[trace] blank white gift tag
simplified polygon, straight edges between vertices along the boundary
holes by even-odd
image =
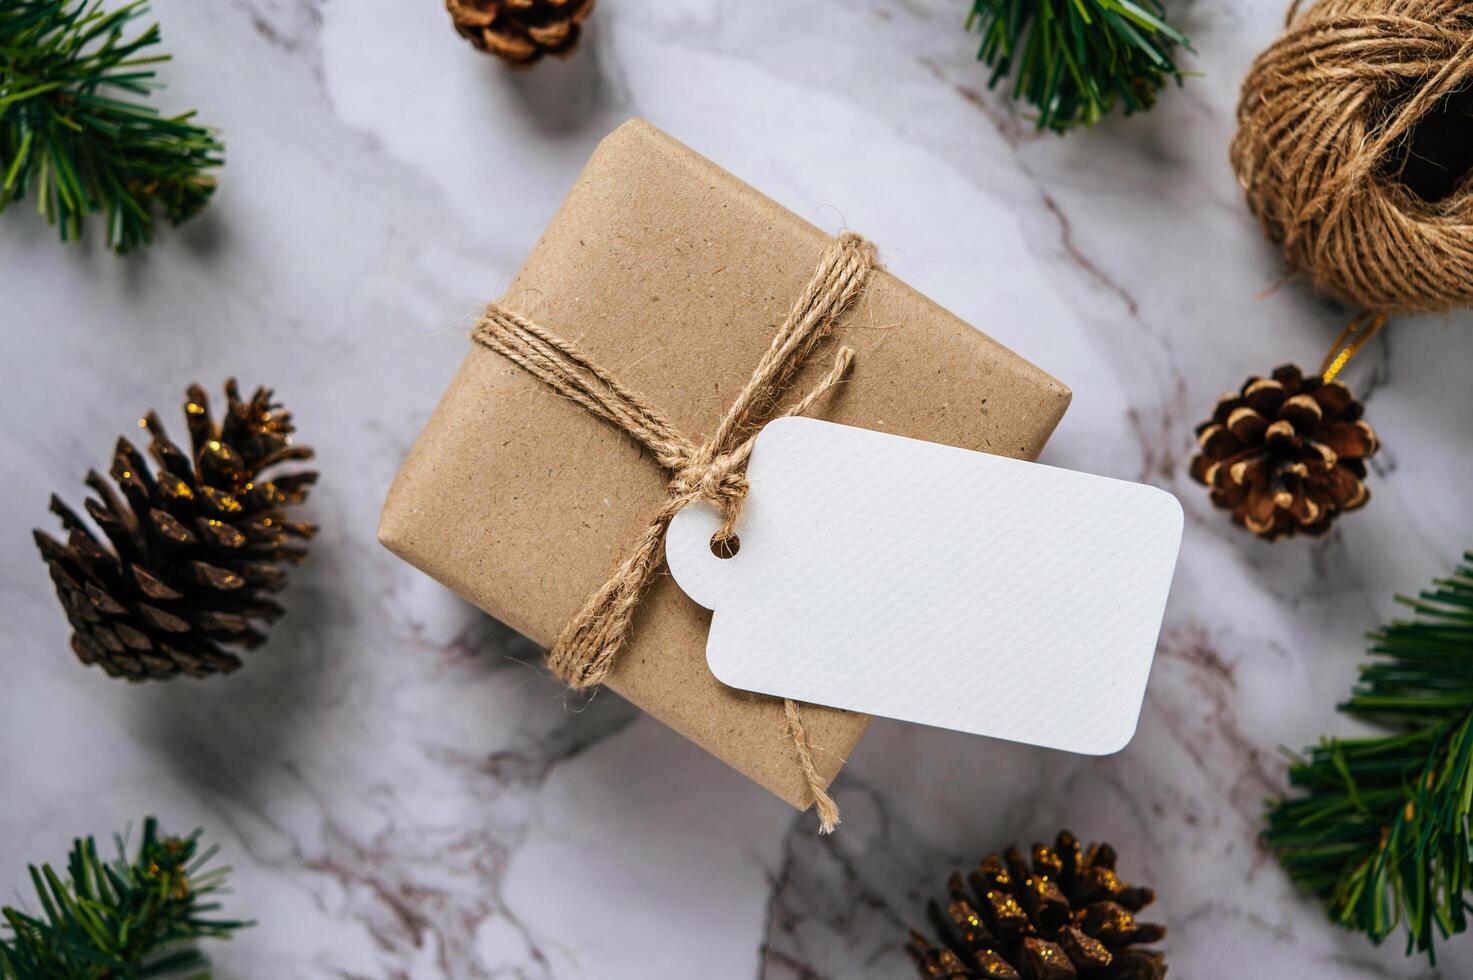
[[[1135,730],[1181,538],[1182,509],[1174,497],[1160,489],[806,418],[774,420],[759,434],[746,472],[751,487],[736,528],[740,548],[730,559],[716,556],[710,544],[720,520],[714,508],[700,503],[681,510],[669,528],[665,550],[672,575],[693,600],[714,611],[707,646],[708,667],[722,684],[760,693],[1087,754],[1106,754],[1124,748]]]

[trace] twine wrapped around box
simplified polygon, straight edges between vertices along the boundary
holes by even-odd
[[[832,330],[836,319],[860,292],[875,261],[874,247],[856,234],[844,233],[826,249],[813,276],[775,333],[772,343],[708,440],[699,445],[682,435],[661,411],[613,378],[575,344],[547,332],[523,316],[491,304],[472,332],[473,339],[514,362],[557,392],[642,443],[670,475],[667,499],[651,520],[635,549],[563,630],[547,657],[548,666],[558,678],[576,690],[601,684],[628,637],[635,610],[660,564],[666,532],[675,514],[695,500],[706,500],[721,509],[724,519],[713,544],[730,538],[748,488],[744,471],[761,419],[766,418],[796,372]],[[836,828],[840,814],[816,769],[796,703],[784,699],[785,718],[802,774],[826,834]],[[840,347],[831,371],[783,415],[803,414],[845,377],[854,358],[852,348]]]
[[[717,430],[834,239],[649,123],[631,119],[604,138],[498,302],[537,332],[504,323],[529,365],[549,356],[596,367],[666,419],[658,434],[677,433],[692,447]],[[717,469],[689,470],[681,451],[660,460],[644,443],[492,347],[474,341],[404,460],[385,501],[378,539],[391,551],[496,619],[548,650],[646,534],[678,471],[714,492],[734,487],[745,430],[716,452]],[[1070,402],[1068,387],[876,265],[832,329],[856,355],[842,386],[822,397],[822,417],[834,422],[1023,459],[1035,459]],[[723,686],[710,672],[705,655],[711,613],[686,597],[657,562],[621,649],[600,684],[795,808],[813,806],[813,777],[795,764],[791,717],[780,699]],[[800,714],[817,777],[827,787],[860,741],[870,718],[861,713],[805,703]],[[721,774],[694,768],[677,775],[634,769],[608,789],[671,800],[667,777],[708,799]],[[755,399],[753,421],[797,401],[829,372],[834,346],[793,371],[781,407]],[[628,411],[623,398],[608,396],[610,410]]]

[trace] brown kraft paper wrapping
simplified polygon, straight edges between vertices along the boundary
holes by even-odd
[[[831,238],[642,120],[632,120],[604,139],[500,303],[581,346],[609,373],[667,414],[678,429],[697,442],[704,440],[748,378]],[[661,469],[631,440],[493,351],[471,343],[469,353],[391,486],[378,534],[387,548],[545,648],[626,555],[668,493]],[[832,421],[1018,458],[1035,459],[1070,402],[1069,389],[886,273],[877,269],[835,333],[857,353],[850,377],[813,412]],[[606,682],[616,692],[798,808],[809,804],[780,700],[726,688],[707,671],[704,650],[710,613],[689,600],[662,572],[636,612],[634,632]],[[867,715],[804,705],[803,720],[821,778],[831,782],[869,722]],[[832,340],[811,356],[792,388],[805,391],[832,366]]]

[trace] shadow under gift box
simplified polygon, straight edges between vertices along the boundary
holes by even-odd
[[[693,442],[705,439],[746,382],[831,240],[829,236],[642,120],[632,120],[604,139],[500,303],[583,347],[605,370],[665,413]],[[633,546],[667,495],[666,475],[639,445],[492,350],[471,343],[469,353],[392,484],[378,534],[388,549],[546,648]],[[1068,388],[885,272],[878,269],[838,324],[835,338],[857,352],[850,378],[813,411],[831,421],[1022,459],[1035,459],[1070,403]],[[810,804],[779,700],[724,687],[707,670],[704,650],[710,616],[661,573],[636,612],[634,630],[606,685],[797,808]],[[868,715],[804,705],[803,719],[822,780],[831,782],[868,724]],[[791,387],[801,395],[831,368],[836,340],[814,353]]]

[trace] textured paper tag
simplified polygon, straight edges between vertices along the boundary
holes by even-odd
[[[1181,539],[1183,512],[1173,495],[1152,487],[806,418],[784,418],[768,424],[756,441],[747,471],[750,489],[737,529],[739,548],[730,559],[714,555],[710,541],[720,522],[716,510],[703,504],[684,508],[670,526],[665,550],[672,576],[693,600],[714,611],[707,643],[708,666],[721,683],[754,692],[1087,754],[1105,754],[1124,748],[1135,729]]]

